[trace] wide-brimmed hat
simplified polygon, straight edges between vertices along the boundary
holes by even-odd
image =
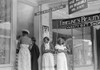
[[[29,34],[30,34],[29,30],[25,29],[22,29],[22,33],[23,31],[28,33]]]

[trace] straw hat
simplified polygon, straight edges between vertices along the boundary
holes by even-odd
[[[22,29],[22,33],[24,31],[28,33],[29,34],[30,34],[29,30],[25,29]]]

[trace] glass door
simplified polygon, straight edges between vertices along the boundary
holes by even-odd
[[[99,38],[100,34],[100,25],[96,26],[93,27],[94,33],[93,31],[94,37],[93,35],[94,41],[94,52],[95,64],[95,69],[98,70],[100,69],[100,59],[99,61],[100,57],[100,51],[99,53],[100,47],[99,49],[100,43],[99,44],[100,40],[100,36]]]

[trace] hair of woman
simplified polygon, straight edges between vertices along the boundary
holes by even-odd
[[[57,39],[57,44],[62,44],[60,43],[62,38],[63,41],[65,41],[64,37],[61,37]]]
[[[44,37],[43,40],[45,42],[46,38],[49,42],[49,38],[48,37]]]

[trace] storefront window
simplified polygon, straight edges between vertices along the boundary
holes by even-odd
[[[0,64],[9,64],[10,62],[10,56],[11,42],[11,0],[0,0]]]
[[[84,65],[91,65],[92,64],[92,41],[91,41],[91,30],[90,30],[90,27],[78,28],[76,30],[79,31],[77,34],[75,33],[73,35],[74,38],[73,38],[73,52],[74,52],[73,55],[74,56],[74,66],[84,66]],[[76,35],[75,34],[76,34]]]
[[[70,51],[71,52],[67,52],[67,56],[66,57],[68,61],[67,60],[68,66],[69,68],[80,67],[88,66],[92,66],[93,64],[93,52],[92,54],[93,50],[92,52],[93,49],[92,44],[93,46],[92,42],[92,38],[93,40],[92,35],[92,27],[84,27],[70,28],[64,29],[66,28],[62,26],[64,25],[57,27],[59,24],[60,20],[59,19],[55,19],[51,22],[54,22],[52,23],[53,33],[53,40],[54,44],[56,44],[57,38],[62,37],[64,37],[66,41],[67,45],[66,46]],[[57,21],[58,20],[57,24],[55,21]]]
[[[51,33],[50,38],[52,38],[52,42],[54,46],[54,50],[55,49],[57,48],[55,47],[57,44],[57,40],[62,37],[65,38],[65,41],[63,42],[67,43],[63,45],[66,46],[66,47],[68,51],[63,53],[67,54],[66,55],[66,59],[67,59],[66,63],[68,63],[68,68],[69,70],[73,70],[75,69],[80,70],[84,68],[92,68],[90,69],[94,70],[96,62],[95,56],[94,52],[95,54],[95,49],[93,49],[97,46],[95,45],[94,44],[93,28],[92,30],[93,26],[99,25],[100,18],[100,14],[86,15],[87,14],[83,15],[78,14],[78,12],[74,14],[68,14],[68,8],[66,8],[60,9],[59,7],[59,9],[51,11],[50,11],[49,16],[51,22],[49,22],[50,26]],[[53,54],[55,58],[54,60],[55,64],[55,69],[57,69],[57,58],[58,53],[57,53],[59,49],[53,51],[56,51]],[[50,8],[49,10],[51,10],[53,8],[55,8],[62,5],[64,6],[62,2],[62,4],[60,3],[55,4],[57,3],[53,4],[49,4]],[[62,57],[61,60],[63,60],[63,57],[61,56]],[[59,63],[60,63],[60,59],[58,62]],[[63,44],[59,45],[62,46],[62,45]],[[62,66],[64,66],[63,64]],[[64,50],[65,52],[65,49]],[[78,69],[79,68],[81,69]]]

